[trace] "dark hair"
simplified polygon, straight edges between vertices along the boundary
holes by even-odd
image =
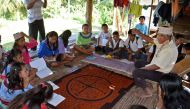
[[[68,40],[72,33],[70,30],[66,30],[59,36],[61,37],[63,41],[64,47],[67,47],[68,46],[69,40]]]
[[[114,31],[113,34],[114,35],[119,35],[119,32],[118,31]]]
[[[141,18],[145,20],[145,16],[140,16],[139,19],[140,21]]]
[[[164,105],[165,108],[168,109],[190,109],[190,94],[186,91],[184,89],[182,85],[182,80],[178,75],[173,73],[170,73],[168,74],[163,75],[163,77],[161,77],[160,82],[159,81],[160,85],[160,86],[162,93],[164,93],[163,99]]]
[[[108,25],[106,24],[102,24],[102,29],[104,27],[108,27]]]
[[[22,67],[26,65],[23,63],[17,62],[13,64],[10,70],[10,73],[7,74],[8,83],[7,88],[8,86],[8,91],[9,93],[13,93],[15,89],[22,89],[24,92],[24,82],[22,77],[21,79],[19,75],[22,70]]]
[[[49,83],[45,82],[41,83],[28,91],[19,95],[13,99],[13,100],[8,106],[9,109],[13,109],[13,108],[17,109],[22,108],[25,104],[27,107],[27,109],[41,109],[41,105],[46,99],[50,99],[52,97],[53,93],[53,88]]]
[[[132,105],[131,104],[130,109],[147,109],[145,106],[141,105]]]
[[[132,30],[131,28],[128,32],[128,34],[132,34]]]
[[[190,43],[188,43],[183,46],[186,50],[190,50]]]
[[[180,34],[178,34],[174,37],[177,39],[184,38],[184,36]]]
[[[8,56],[7,54],[7,59],[5,60],[5,64],[3,70],[5,70],[8,65],[14,62],[14,59],[12,59],[20,54],[22,54],[22,51],[18,49],[12,49],[11,51],[7,52]],[[2,70],[2,72],[3,72],[3,71]],[[8,72],[7,71],[7,73],[8,73]]]
[[[90,26],[88,24],[84,24],[83,23],[82,28],[85,26]]]
[[[53,31],[49,32],[46,36],[46,38],[47,44],[49,49],[53,51],[58,49],[58,36],[57,32]],[[52,50],[51,46],[49,42],[49,38],[51,37],[54,37],[55,35],[57,38],[56,44],[53,44],[53,48]]]

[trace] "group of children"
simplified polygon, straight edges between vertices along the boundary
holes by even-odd
[[[131,61],[147,60],[147,57],[143,49],[144,48],[143,44],[143,40],[139,37],[133,34],[131,29],[127,32],[128,38],[124,42],[120,37],[119,33],[115,30],[111,35],[108,29],[108,24],[102,24],[102,31],[99,33],[96,46],[95,47],[92,41],[92,34],[89,30],[89,24],[82,24],[82,32],[80,32],[76,38],[76,42],[71,50],[69,46],[69,38],[71,35],[71,31],[69,30],[64,31],[59,37],[58,32],[52,31],[46,34],[46,39],[41,42],[38,52],[38,57],[42,57],[46,60],[49,65],[53,66],[58,66],[65,63],[70,62],[74,59],[76,54],[80,52],[87,55],[92,55],[94,51],[98,53],[102,53],[104,54],[113,56],[114,58],[127,59]],[[44,105],[45,99],[49,99],[51,96],[53,91],[51,86],[47,83],[40,84],[34,88],[29,82],[36,76],[37,69],[30,67],[31,58],[29,54],[29,49],[33,48],[38,45],[38,42],[33,38],[29,36],[22,32],[20,32],[13,35],[15,40],[12,50],[6,53],[7,54],[7,58],[3,68],[2,69],[1,79],[2,79],[0,91],[0,108],[7,108],[7,106],[12,107],[21,107],[24,109],[28,109],[32,106],[37,106],[42,108],[40,109],[46,109],[46,106]],[[148,28],[144,24],[145,17],[139,17],[140,23],[137,27],[141,30],[140,28]],[[0,46],[0,60],[3,61],[4,53],[3,48],[4,47]],[[176,40],[176,45],[181,47],[182,41],[181,37]],[[190,50],[189,44],[185,45],[186,53],[189,53]],[[155,49],[152,45],[152,51],[151,53],[155,52],[156,47]],[[151,56],[150,54],[147,62],[151,60]],[[25,40],[26,37],[29,41],[27,43]],[[189,54],[185,56],[188,57]],[[37,103],[34,105],[33,103]],[[178,57],[181,58],[182,56]]]
[[[45,101],[44,97],[46,98],[46,96],[43,97],[39,99],[35,98],[36,97],[41,94],[46,93],[47,85],[43,86],[44,87],[39,87],[35,90],[39,90],[39,94],[32,98],[32,96],[29,98],[27,94],[32,93],[30,94],[38,93],[35,91],[31,91],[36,89],[30,83],[31,80],[35,77],[37,70],[38,69],[33,68],[30,66],[31,58],[29,54],[29,50],[27,49],[30,49],[38,45],[38,42],[33,38],[29,36],[22,32],[20,32],[13,35],[15,40],[12,50],[9,51],[5,54],[7,55],[6,60],[3,60],[4,52],[2,52],[2,57],[1,61],[3,64],[1,69],[1,73],[0,98],[0,108],[6,109],[11,102],[11,106],[18,105],[16,104],[12,104],[13,99],[16,97],[22,101],[19,101],[26,104],[20,104],[19,108],[22,107],[22,109],[29,109],[34,102],[39,103],[34,100],[37,99],[38,101],[41,99],[41,103],[45,102]],[[65,61],[71,61],[74,57],[73,55],[67,54],[66,54],[65,50],[69,51],[68,40],[71,35],[71,31],[69,30],[65,30],[58,38],[58,34],[54,31],[49,32],[47,35],[45,40],[40,43],[40,47],[38,53],[38,57],[42,57],[48,61],[50,59],[54,59],[54,61],[51,61],[50,64],[52,66],[57,66],[61,64],[64,64]],[[20,98],[17,96],[23,93],[27,93],[21,96],[24,96],[26,100],[24,101],[23,102],[24,98]],[[26,37],[30,41],[24,41]],[[25,101],[28,99],[33,99],[33,100]],[[43,109],[48,109],[46,108],[40,108]],[[40,90],[44,90],[43,92]],[[50,96],[49,94],[48,92],[48,96]],[[13,107],[16,109],[18,108]]]

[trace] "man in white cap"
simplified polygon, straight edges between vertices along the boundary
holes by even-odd
[[[178,52],[176,47],[175,42],[173,39],[173,28],[171,27],[159,27],[158,29],[157,38],[154,39],[141,33],[139,30],[135,29],[132,30],[132,33],[135,34],[139,35],[140,37],[150,43],[152,43],[156,45],[156,51],[152,60],[151,63],[145,66],[145,65],[140,68],[136,68],[133,72],[133,77],[136,85],[143,89],[142,91],[137,91],[135,94],[141,97],[148,97],[152,96],[152,92],[150,86],[145,80],[146,79],[147,79],[158,82],[163,74],[168,73],[171,71],[177,59]]]

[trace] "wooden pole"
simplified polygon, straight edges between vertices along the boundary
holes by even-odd
[[[151,8],[149,21],[148,31],[150,35],[150,28],[152,15],[152,11],[153,9],[152,8],[153,4],[153,0],[151,2]]]
[[[93,0],[87,0],[86,7],[86,22],[89,26],[90,27],[89,30],[91,33],[92,29],[92,16],[93,4]]]

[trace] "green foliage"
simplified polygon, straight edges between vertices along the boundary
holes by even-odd
[[[99,23],[101,24],[105,23],[111,25],[112,24],[113,16],[113,10],[114,12],[113,7],[113,0],[104,0],[102,1],[98,4],[95,5],[95,9],[96,9],[98,13],[97,12],[98,15],[97,16],[99,19]]]
[[[81,23],[85,23],[86,7],[86,0],[70,0],[70,5],[68,5],[68,0],[47,0],[48,4],[46,5],[48,5],[46,9],[43,9],[44,18],[66,17],[64,16],[68,17],[68,7],[70,7],[69,11],[70,9],[69,17],[74,20],[78,20]],[[27,11],[23,4],[22,0],[0,0],[0,3],[4,5],[0,5],[0,11],[1,9],[0,17],[3,18],[10,20],[14,20],[25,19],[27,18]],[[93,24],[101,24],[103,23],[112,24],[113,14],[113,0],[93,0],[93,19],[92,17]]]
[[[17,20],[15,19],[26,17],[26,10],[21,0],[1,0],[0,3],[0,4],[4,4],[2,5],[0,5],[0,9],[1,11],[0,16],[7,19],[12,20]]]

